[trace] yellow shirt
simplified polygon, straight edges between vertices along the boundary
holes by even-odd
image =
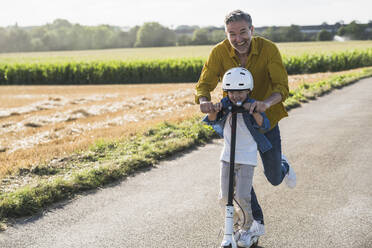
[[[288,116],[283,104],[284,100],[288,97],[289,92],[288,83],[288,76],[279,51],[274,43],[261,37],[253,37],[251,43],[251,47],[245,68],[251,72],[254,80],[254,85],[251,97],[256,100],[262,101],[268,98],[275,92],[281,93],[282,101],[268,108],[265,112],[270,122],[272,128],[283,118]],[[204,65],[198,82],[196,86],[195,102],[199,104],[199,97],[204,96],[211,100],[210,92],[214,90],[226,71],[234,67],[241,66],[240,61],[235,53],[235,51],[227,39],[214,46],[207,61]]]

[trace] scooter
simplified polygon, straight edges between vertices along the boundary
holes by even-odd
[[[234,198],[234,172],[235,158],[236,136],[237,113],[241,113],[248,110],[243,109],[241,102],[237,102],[236,106],[233,104],[231,108],[232,117],[231,134],[230,160],[229,181],[228,201],[225,210],[225,219],[224,236],[223,240],[221,244],[221,248],[238,248],[237,241],[235,238],[235,234],[233,229],[234,223],[233,217],[234,213],[233,196]],[[259,237],[257,236],[253,236],[249,247],[255,247],[258,245],[258,241]]]

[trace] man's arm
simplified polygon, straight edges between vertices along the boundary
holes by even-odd
[[[270,107],[285,100],[288,97],[289,93],[288,80],[288,76],[285,67],[284,67],[280,53],[277,47],[274,45],[272,48],[271,56],[269,60],[268,66],[268,70],[270,75],[273,93],[269,97],[263,101],[257,101],[251,106],[250,113],[253,113],[253,111],[256,107],[256,111],[260,112],[264,112]]]
[[[211,112],[213,108],[213,104],[211,102],[211,97],[210,92],[214,90],[218,83],[220,75],[220,59],[217,54],[217,50],[215,47],[212,51],[202,69],[201,75],[195,87],[196,92],[195,97],[195,102],[200,104],[200,108],[201,112],[206,113]]]

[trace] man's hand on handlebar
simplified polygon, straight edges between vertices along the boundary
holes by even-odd
[[[256,111],[261,113],[266,111],[270,106],[269,104],[264,102],[265,101],[256,101],[252,103],[251,104],[249,110],[250,114],[252,114]]]
[[[205,97],[201,97],[199,98],[200,106],[200,111],[203,113],[209,113],[214,112],[214,106],[212,102],[210,101]]]

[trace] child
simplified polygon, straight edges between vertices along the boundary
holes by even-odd
[[[235,200],[239,206],[234,213],[238,231],[238,245],[244,247],[248,247],[250,243],[251,237],[249,230],[253,222],[251,206],[251,193],[254,168],[257,164],[257,148],[263,153],[272,148],[271,144],[263,134],[270,129],[270,125],[269,121],[264,113],[253,112],[251,113],[247,112],[237,114],[236,140],[235,163]],[[224,138],[224,147],[220,158],[221,162],[220,181],[220,193],[219,198],[221,203],[225,205],[227,201],[229,182],[230,149],[231,135],[231,105],[243,106],[244,110],[249,110],[254,100],[248,97],[253,88],[253,78],[250,72],[244,68],[237,67],[231,69],[226,72],[223,78],[222,85],[223,90],[227,93],[227,97],[223,98],[219,103],[214,104],[214,112],[208,113],[203,121],[212,126],[217,133]]]

